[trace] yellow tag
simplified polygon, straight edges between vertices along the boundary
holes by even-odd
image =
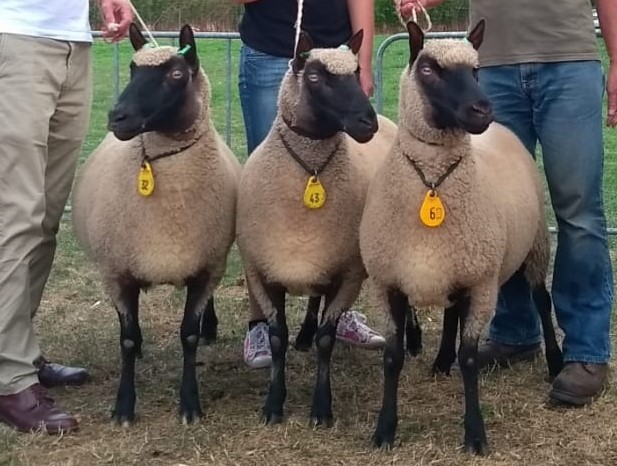
[[[138,179],[138,192],[143,196],[147,196],[151,195],[154,190],[154,177],[150,163],[145,160],[139,172]]]
[[[442,224],[445,218],[445,209],[439,197],[435,191],[429,190],[426,195],[420,209],[420,218],[423,224],[428,227],[436,227]]]
[[[322,207],[326,201],[326,192],[321,183],[315,176],[312,176],[308,179],[303,198],[305,206],[311,209],[318,209]]]

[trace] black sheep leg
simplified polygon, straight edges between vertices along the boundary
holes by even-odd
[[[312,345],[313,340],[318,328],[318,314],[321,301],[321,296],[311,296],[308,301],[306,315],[300,330],[296,338],[295,345],[295,349],[299,351],[309,351]]]
[[[382,407],[379,416],[377,426],[372,438],[374,446],[389,448],[393,446],[397,425],[397,402],[399,378],[404,362],[404,332],[409,298],[399,291],[391,291],[388,296],[389,313],[395,327],[394,332],[387,335],[383,359],[384,367],[384,383]]]
[[[207,305],[202,315],[200,327],[200,340],[203,344],[208,345],[216,341],[217,335],[218,321],[215,310],[213,296],[208,301]]]
[[[119,318],[120,328],[120,344],[122,359],[122,368],[115,406],[112,413],[112,417],[117,424],[127,425],[133,422],[135,417],[135,403],[136,399],[135,382],[135,358],[141,356],[142,337],[139,322],[138,309],[140,288],[137,281],[130,279],[122,280],[114,283],[110,286],[112,299]]]
[[[183,319],[181,324],[180,335],[183,352],[183,371],[181,384],[179,413],[183,423],[192,423],[203,416],[199,398],[199,394],[196,376],[196,354],[199,341],[201,314],[208,301],[208,286],[209,276],[208,272],[203,272],[186,280],[187,292]]]

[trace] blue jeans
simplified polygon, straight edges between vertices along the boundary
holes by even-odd
[[[604,81],[601,65],[598,61],[525,64],[482,68],[479,75],[480,84],[491,100],[496,120],[514,131],[533,155],[538,141],[541,146],[545,172],[558,227],[558,237],[552,285],[552,293],[557,320],[565,335],[563,346],[565,361],[604,363],[609,360],[611,351],[609,334],[613,293],[612,268],[609,255],[602,191],[603,162],[604,158],[602,108]],[[503,344],[524,345],[541,341],[541,329],[529,287],[518,273],[502,287],[495,316],[491,322],[489,339]]]
[[[270,130],[276,116],[279,87],[284,76],[289,67],[290,58],[273,56],[253,49],[242,43],[240,54],[239,73],[239,93],[245,127],[248,154],[250,155],[253,151],[265,138]]]

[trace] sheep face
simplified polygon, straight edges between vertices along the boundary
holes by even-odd
[[[194,37],[189,25],[184,26],[180,33],[180,49],[182,53],[171,47],[149,48],[144,46],[147,42],[137,27],[133,24],[130,29],[130,40],[136,52],[130,65],[130,81],[121,94],[114,108],[109,112],[108,127],[118,139],[127,140],[145,132],[154,131],[165,133],[177,133],[188,129],[200,115],[201,109],[197,98],[200,94],[201,75]]]
[[[356,54],[362,42],[363,32],[359,31],[345,44],[339,48],[325,49],[312,49],[312,43],[307,35],[303,33],[297,49],[296,57],[293,61],[292,68],[299,85],[294,112],[295,127],[323,138],[331,136],[341,131],[346,133],[360,143],[368,142],[378,129],[377,115],[368,98],[361,87],[359,79],[359,68]]]
[[[460,41],[434,41],[424,44],[424,37],[420,28],[414,23],[408,24],[410,53],[409,79],[412,79],[420,92],[424,97],[425,115],[428,125],[440,130],[455,130],[459,129],[472,134],[480,134],[487,129],[492,120],[492,110],[489,100],[479,86],[477,75],[478,60],[476,51],[482,41],[485,21],[481,21],[470,34],[467,39],[471,46]]]

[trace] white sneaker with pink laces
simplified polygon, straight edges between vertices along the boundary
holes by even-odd
[[[356,311],[350,310],[342,313],[337,326],[336,337],[339,341],[352,345],[365,348],[372,349],[380,348],[385,346],[385,338],[366,324],[366,316]]]
[[[269,339],[269,331],[267,323],[263,322],[259,322],[246,332],[244,343],[244,349],[243,354],[245,363],[251,368],[256,369],[260,369],[270,367],[272,363],[272,357]]]

